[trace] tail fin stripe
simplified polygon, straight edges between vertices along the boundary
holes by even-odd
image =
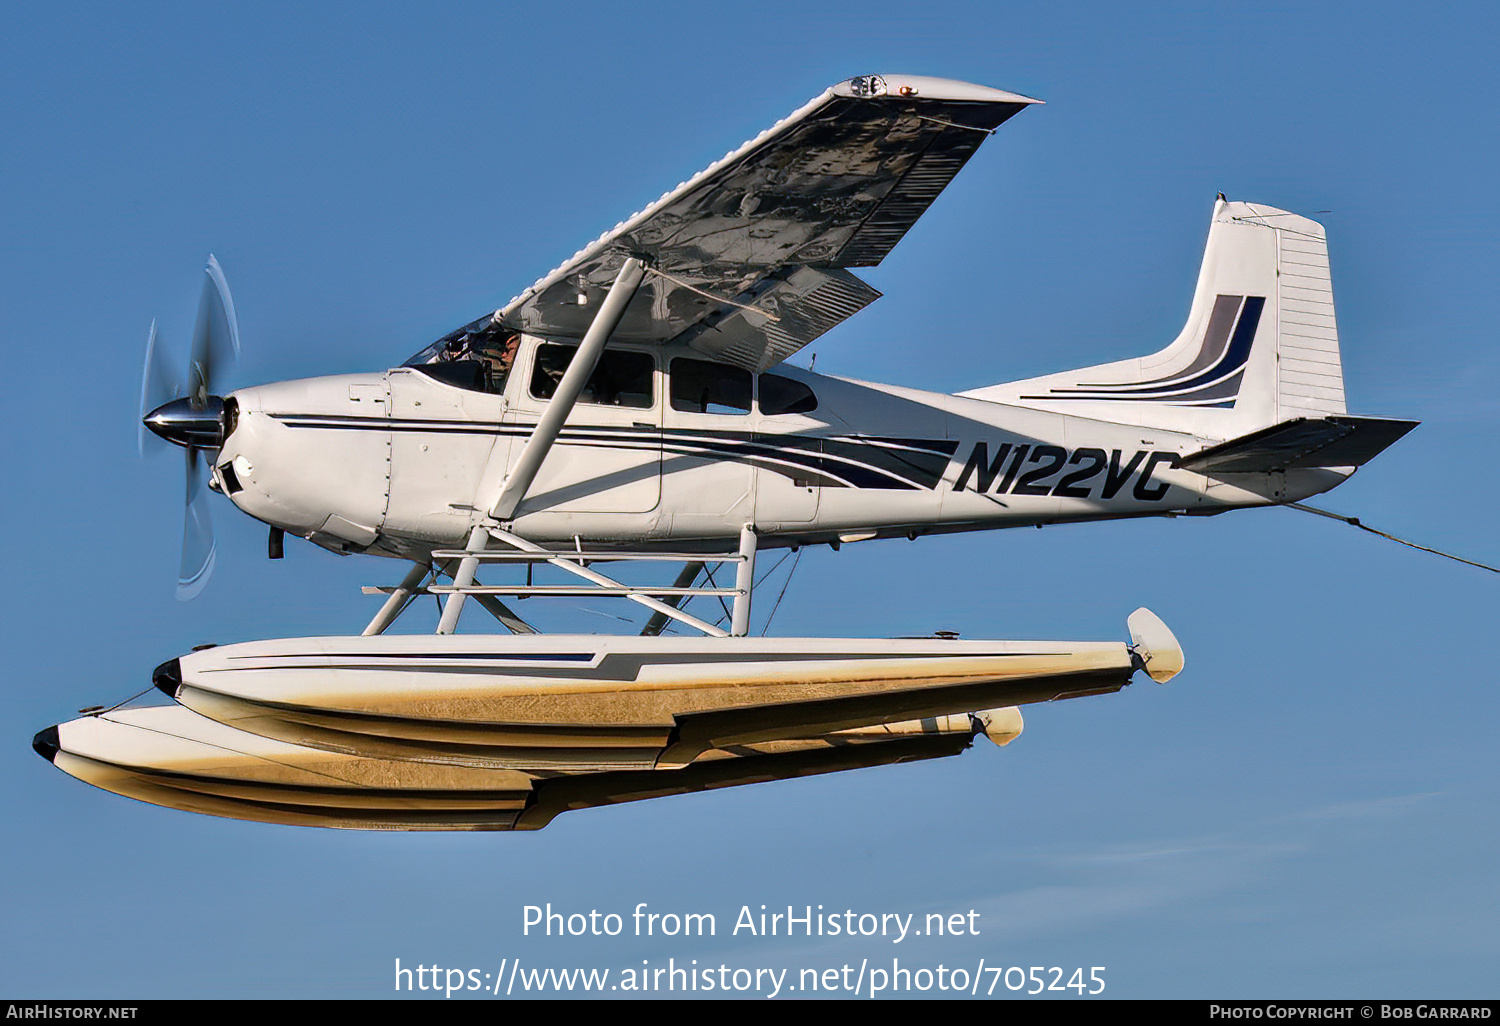
[[[1142,394],[1107,394],[1102,396],[1110,401],[1127,402],[1167,402],[1179,405],[1193,405],[1205,403],[1218,403],[1227,399],[1232,401],[1238,394],[1244,370],[1236,370],[1224,379],[1190,391],[1178,392],[1154,392]],[[1067,395],[1055,394],[1046,396],[1025,396],[1021,398],[1056,399],[1099,399],[1100,395]]]
[[[1216,369],[1221,362],[1228,347],[1232,331],[1243,304],[1243,295],[1219,295],[1216,300],[1204,338],[1197,356],[1189,367],[1167,376],[1127,385],[1084,383],[1072,388],[1054,389],[1057,393],[1102,390],[1106,392],[1135,391],[1141,388],[1159,384],[1184,382],[1206,369]]]
[[[1208,394],[1189,394],[1192,390],[1211,387],[1242,371],[1248,359],[1265,303],[1265,297],[1245,296],[1227,349],[1217,365],[1193,378],[1163,384],[1149,383],[1115,386],[1106,390],[1101,386],[1054,390],[1052,396],[1038,398],[1147,399],[1223,398],[1230,393]],[[1241,298],[1220,296],[1220,300]]]
[[[1200,352],[1191,365],[1183,371],[1142,383],[1147,385],[1187,379],[1203,371],[1217,367],[1223,359],[1229,344],[1233,327],[1243,307],[1243,296],[1219,295],[1216,301]]]

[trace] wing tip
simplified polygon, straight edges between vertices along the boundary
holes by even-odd
[[[897,96],[942,101],[959,101],[1026,105],[1041,104],[1045,101],[1011,92],[957,80],[926,76],[902,75],[863,75],[846,80],[832,87],[831,92],[836,95],[851,97]]]

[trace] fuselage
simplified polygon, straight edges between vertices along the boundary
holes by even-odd
[[[709,360],[684,346],[611,347],[513,519],[513,532],[537,543],[724,551],[733,547],[743,524],[753,524],[764,546],[811,544],[1152,515],[1197,514],[1299,500],[1337,485],[1349,471],[1319,469],[1209,477],[1176,467],[1177,460],[1220,439],[976,399],[826,376],[782,365],[758,375]],[[462,547],[472,525],[488,510],[546,405],[567,347],[526,336],[503,381],[498,369],[439,364],[277,383],[231,393],[228,435],[215,461],[214,485],[247,514],[329,548],[420,560],[434,549]]]

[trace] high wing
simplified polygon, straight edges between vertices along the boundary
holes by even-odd
[[[759,372],[783,360],[881,295],[846,268],[876,265],[894,247],[993,130],[1036,99],[945,79],[905,76],[862,76],[842,82],[599,238],[495,312],[442,338],[410,362],[421,362],[445,345],[518,330],[558,340],[583,337],[606,290],[626,258],[637,257],[651,270],[611,338],[621,342],[686,342],[709,356]]]

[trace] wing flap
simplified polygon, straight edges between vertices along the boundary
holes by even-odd
[[[754,310],[732,307],[727,314],[690,329],[678,339],[711,357],[758,373],[787,358],[881,296],[880,292],[850,273],[838,268],[827,270],[799,267],[767,282],[767,288],[754,297]]]

